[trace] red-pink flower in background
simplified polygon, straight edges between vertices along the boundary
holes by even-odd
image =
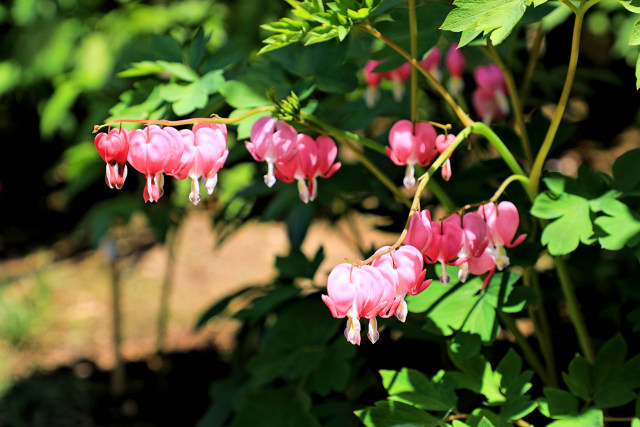
[[[473,97],[473,105],[476,112],[486,124],[494,120],[499,120],[507,116],[509,112],[509,105],[506,95],[508,92],[504,75],[498,66],[494,64],[490,64],[482,66],[478,66],[473,74],[478,87],[474,90]]]
[[[415,126],[408,120],[402,120],[395,123],[392,127],[389,133],[389,143],[390,147],[386,147],[386,151],[391,160],[398,166],[407,165],[407,169],[403,183],[406,188],[412,187],[415,183],[415,163],[425,167],[434,159],[437,154],[437,150],[435,144],[437,133],[431,124],[424,122],[419,122]]]
[[[439,48],[436,46],[431,49],[431,50],[427,56],[420,63],[437,81],[441,81],[442,77],[442,74],[440,70],[440,66],[441,62],[442,54]]]
[[[448,71],[450,76],[448,82],[448,88],[452,95],[456,96],[463,92],[462,91],[464,87],[463,75],[466,62],[465,58],[458,47],[457,43],[453,43],[449,48],[445,60]]]

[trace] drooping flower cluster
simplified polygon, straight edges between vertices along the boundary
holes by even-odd
[[[407,294],[415,295],[423,291],[430,284],[431,280],[424,281],[426,272],[421,253],[411,246],[403,246],[390,252],[388,247],[380,248],[376,254],[382,254],[370,265],[357,266],[347,263],[340,264],[333,269],[328,278],[327,294],[321,297],[335,318],[348,317],[344,336],[353,344],[360,345],[360,318],[369,319],[368,339],[374,344],[379,338],[376,316],[387,318],[394,315],[404,323],[407,313],[407,307],[404,299]]]
[[[328,276],[327,295],[321,297],[335,318],[348,318],[344,336],[353,344],[360,344],[360,318],[369,319],[368,337],[373,344],[379,339],[376,316],[387,318],[394,315],[403,322],[406,318],[407,308],[404,298],[407,294],[415,295],[426,289],[432,280],[424,280],[426,272],[424,263],[431,264],[440,263],[442,267],[441,282],[445,285],[451,281],[446,271],[446,265],[460,266],[458,274],[460,281],[466,282],[469,272],[476,275],[488,273],[481,287],[486,288],[496,268],[500,271],[510,264],[504,247],[510,248],[519,245],[527,235],[515,236],[519,222],[518,211],[512,203],[504,201],[497,205],[490,203],[480,206],[477,212],[468,212],[462,216],[454,214],[441,221],[433,221],[428,210],[418,211],[412,215],[403,245],[393,251],[384,246],[376,252],[377,257],[368,265],[338,264]]]
[[[482,284],[484,289],[496,269],[501,270],[509,265],[509,260],[504,247],[511,248],[518,245],[527,237],[523,234],[514,240],[519,223],[518,209],[510,202],[504,201],[497,205],[491,202],[480,206],[477,212],[467,212],[462,216],[454,214],[441,221],[433,221],[428,210],[417,212],[412,216],[404,243],[415,247],[421,251],[427,264],[439,262],[442,266],[442,273],[440,280],[446,285],[450,279],[446,271],[445,265],[460,266],[458,275],[462,282],[466,282],[469,272],[476,275],[489,273]]]
[[[501,69],[496,64],[487,64],[489,65],[479,66],[475,69],[474,76],[477,86],[473,94],[473,105],[476,112],[482,119],[484,123],[488,124],[492,121],[501,119],[507,116],[509,112],[509,104],[506,95],[508,92],[504,75]]]
[[[329,136],[320,136],[316,139],[304,134],[298,134],[294,127],[270,117],[264,117],[257,120],[251,129],[251,140],[246,142],[246,148],[256,161],[266,161],[268,165],[268,172],[265,176],[265,184],[270,187],[276,183],[276,177],[287,183],[297,180],[300,198],[304,203],[315,200],[317,193],[317,177],[329,178],[341,167],[341,163],[334,163],[337,155],[337,148],[335,143]]]
[[[383,80],[392,81],[392,92],[395,100],[398,102],[402,100],[404,92],[404,83],[409,79],[411,72],[411,64],[408,62],[393,70],[384,72],[374,72],[375,68],[384,61],[374,60],[369,60],[364,68],[364,74],[367,85],[367,89],[365,95],[365,101],[368,107],[373,107],[377,102],[379,95],[378,88]],[[456,43],[450,46],[445,59],[445,64],[449,74],[448,87],[453,96],[460,94],[464,86],[462,78],[466,61]],[[427,55],[420,63],[439,83],[442,79],[442,72],[440,68],[442,60],[442,51],[436,46],[431,49]]]
[[[389,133],[389,147],[386,147],[386,151],[390,159],[397,165],[402,166],[406,165],[407,167],[403,183],[406,188],[412,187],[415,183],[415,165],[418,164],[423,167],[429,165],[436,157],[440,153],[444,152],[455,139],[454,135],[437,134],[436,130],[430,123],[424,122],[418,122],[415,125],[408,120],[400,120],[393,125]],[[448,158],[442,168],[442,176],[447,181],[451,176],[451,168],[450,161]]]
[[[172,176],[180,180],[190,177],[192,181],[192,188],[189,198],[194,205],[199,203],[201,198],[198,180],[202,178],[208,193],[212,195],[217,181],[217,174],[224,164],[228,154],[226,143],[227,132],[225,125],[200,123],[193,126],[192,130],[184,129],[179,131],[172,127],[161,127],[153,125],[127,132],[123,129],[112,129],[107,133],[99,133],[95,138],[95,145],[98,152],[107,164],[105,181],[112,188],[122,189],[127,173],[127,163],[145,176],[146,181],[143,193],[145,202],[155,202],[164,194],[164,175]]]

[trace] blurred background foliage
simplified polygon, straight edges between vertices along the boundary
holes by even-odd
[[[339,44],[336,40],[306,47],[296,44],[257,56],[266,33],[259,26],[289,14],[286,2],[242,0],[135,1],[67,0],[13,0],[0,6],[0,138],[5,149],[0,158],[0,257],[15,257],[64,238],[66,243],[55,247],[60,259],[100,245],[115,226],[142,214],[153,234],[152,242],[164,242],[189,211],[186,182],[169,181],[160,203],[145,206],[142,197],[143,180],[132,170],[121,192],[110,191],[103,182],[104,166],[93,145],[92,126],[114,118],[157,119],[238,115],[258,106],[271,105],[268,92],[280,100],[294,91],[302,101],[302,108],[338,128],[359,133],[385,146],[391,123],[410,116],[409,96],[396,103],[386,83],[376,106],[367,108],[363,98],[365,86],[361,71],[369,58],[391,55],[383,46],[356,31]],[[341,171],[329,180],[321,180],[318,199],[310,206],[300,204],[295,186],[278,183],[271,190],[262,184],[263,165],[254,163],[243,144],[257,115],[229,128],[229,155],[214,195],[196,208],[210,213],[220,243],[250,220],[285,222],[290,252],[273,260],[278,273],[274,282],[248,287],[218,302],[194,321],[196,330],[220,315],[242,322],[233,354],[216,375],[204,376],[204,386],[178,389],[185,401],[197,392],[200,406],[186,420],[203,425],[252,425],[257,416],[267,425],[347,425],[359,422],[353,412],[387,396],[377,373],[380,369],[416,368],[432,377],[445,364],[451,340],[467,338],[425,320],[423,315],[411,314],[405,326],[392,319],[381,322],[382,338],[376,345],[353,348],[342,337],[342,322],[332,318],[318,296],[324,284],[312,282],[324,255],[322,247],[312,256],[300,250],[313,219],[324,218],[332,222],[358,212],[385,218],[380,230],[400,232],[407,209],[344,148],[340,148]],[[633,67],[639,51],[627,43],[633,20],[614,0],[605,0],[592,10],[587,19],[580,65],[568,114],[551,156],[562,160],[567,152],[579,153],[576,162],[598,166],[598,155],[612,147],[620,134],[640,123]],[[532,148],[540,146],[564,78],[571,28],[567,11],[559,2],[547,2],[544,12],[531,10],[498,50],[517,77],[523,74],[528,56],[527,35],[540,24],[547,37],[525,105]],[[637,331],[640,319],[636,307],[639,300],[632,278],[639,268],[630,251],[604,252],[610,264],[599,263],[602,249],[582,245],[571,259],[585,311],[594,314],[588,323],[599,343],[611,337],[610,330]],[[448,183],[434,177],[457,206],[487,200],[509,172],[483,141],[475,139],[473,152],[454,153],[454,178]],[[26,387],[14,387],[0,407],[0,425],[37,424],[30,411],[39,405],[46,425],[65,425],[67,414],[89,413],[122,424],[122,418],[94,408],[101,403],[80,401],[64,416],[54,396],[43,396]],[[0,283],[0,339],[18,347],[29,334],[42,331],[40,314],[49,303],[45,284],[17,302],[3,297],[11,281]],[[555,278],[543,269],[543,284],[557,340],[571,333]],[[454,132],[460,129],[452,112],[426,89],[426,81],[420,80],[419,117],[454,124]],[[490,330],[465,331],[483,336],[472,346],[495,360],[504,358],[510,343],[492,325]],[[462,105],[471,105],[472,69],[489,60],[471,45],[463,51],[468,61]],[[512,251],[512,264],[534,265],[542,248],[536,239]],[[364,149],[368,159],[398,184],[405,172],[379,153]],[[426,31],[421,57],[437,44],[444,52],[457,36],[439,31]],[[451,2],[426,0],[419,11],[423,16],[446,16]],[[507,121],[495,125],[496,132],[519,155],[519,140]],[[511,186],[506,195],[527,212],[530,205],[520,187]],[[68,384],[65,376],[58,385],[69,396],[82,395],[86,383]],[[565,367],[574,355],[574,347],[558,350],[559,366]],[[525,213],[521,219],[521,232],[536,233],[536,223]],[[396,36],[390,17],[383,17],[380,25]],[[435,208],[439,202],[429,193],[422,206]],[[358,245],[363,258],[375,248]],[[92,396],[106,396],[105,389],[91,389]],[[237,299],[246,302],[240,310],[232,303]],[[387,0],[389,8],[402,2]],[[464,396],[475,405],[478,397]],[[157,408],[157,420],[166,413]],[[135,250],[122,249],[122,257]]]

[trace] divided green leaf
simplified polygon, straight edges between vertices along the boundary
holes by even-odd
[[[442,25],[441,29],[456,32],[468,31],[460,41],[459,46],[463,46],[471,41],[481,32],[488,36],[494,45],[501,43],[511,32],[522,17],[527,7],[531,4],[531,0],[455,0],[453,4],[456,8],[451,11]]]

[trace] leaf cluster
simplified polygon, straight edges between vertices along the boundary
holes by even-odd
[[[530,211],[536,217],[552,221],[544,227],[541,238],[542,244],[546,245],[552,255],[567,254],[575,250],[580,242],[588,245],[597,241],[604,249],[619,250],[626,246],[636,250],[640,242],[640,217],[637,198],[640,194],[640,177],[636,172],[636,166],[640,160],[640,150],[636,149],[628,152],[618,158],[613,165],[613,177],[605,174],[592,171],[587,166],[581,166],[575,179],[556,173],[549,174],[543,179],[548,189],[537,197]]]

